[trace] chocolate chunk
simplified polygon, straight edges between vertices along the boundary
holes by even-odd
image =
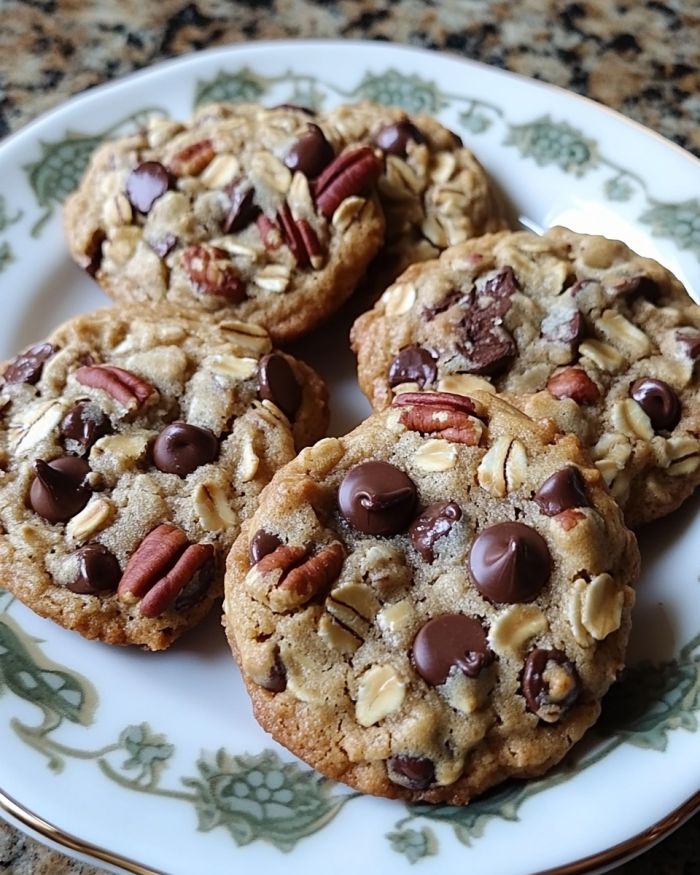
[[[700,357],[700,330],[690,327],[681,327],[675,331],[675,339],[685,355],[694,361]]]
[[[512,267],[505,267],[476,287],[473,298],[457,327],[463,338],[458,348],[468,362],[460,369],[470,373],[487,376],[498,376],[509,368],[516,354],[516,346],[512,337],[502,324],[503,318],[510,308],[512,296],[519,290]]]
[[[405,530],[413,514],[417,498],[415,486],[408,476],[395,466],[383,461],[370,461],[358,465],[350,470],[341,483],[338,495],[338,502],[341,513],[354,528],[367,534],[382,535],[393,535]]]
[[[436,686],[445,682],[454,668],[471,678],[476,678],[487,664],[492,661],[493,655],[488,646],[486,631],[478,619],[460,614],[444,614],[430,620],[421,627],[413,643],[412,658],[417,671],[428,684]]]
[[[289,150],[284,160],[285,165],[293,172],[300,172],[310,179],[317,177],[333,160],[335,156],[333,148],[326,138],[321,128],[315,124],[309,124],[306,132]]]
[[[549,477],[541,486],[534,496],[534,500],[545,515],[552,517],[567,509],[591,506],[586,494],[584,481],[579,469],[572,466],[567,466]]]
[[[435,771],[433,762],[429,758],[404,755],[396,755],[388,759],[386,763],[388,777],[391,782],[410,790],[426,790],[435,780]]]
[[[259,529],[252,538],[249,545],[249,553],[252,564],[256,564],[266,555],[273,552],[278,547],[282,545],[282,540],[277,536],[262,529]]]
[[[259,685],[265,689],[274,693],[279,693],[285,691],[287,684],[287,675],[286,668],[282,660],[279,648],[275,648],[274,660],[270,668],[269,673],[264,682]]]
[[[615,293],[624,297],[642,297],[655,304],[661,296],[661,290],[657,282],[649,277],[641,275],[639,276],[623,278],[614,283],[612,287]]]
[[[580,686],[575,668],[562,651],[537,648],[532,651],[526,659],[521,678],[521,687],[529,710],[547,722],[555,722],[576,700],[580,691]]]
[[[420,144],[425,142],[425,138],[421,131],[409,120],[405,120],[382,127],[375,136],[374,142],[382,151],[404,158],[407,153],[407,146],[410,141]]]
[[[45,362],[57,351],[55,347],[48,343],[41,343],[33,346],[25,352],[19,355],[10,362],[3,375],[5,382],[10,383],[19,383],[36,384],[41,376]]]
[[[464,304],[470,302],[470,296],[461,291],[454,291],[451,292],[437,304],[432,307],[427,307],[423,309],[422,314],[424,320],[429,322],[439,315],[445,312],[453,306],[459,304]]]
[[[554,310],[541,322],[541,334],[542,338],[551,342],[570,345],[575,350],[583,337],[584,325],[581,312],[563,308]]]
[[[421,556],[425,562],[432,563],[434,559],[434,547],[437,540],[449,534],[455,522],[461,518],[462,512],[459,506],[453,502],[440,502],[431,505],[412,523],[409,529],[409,536],[414,547]]]
[[[132,206],[140,213],[147,214],[156,200],[168,191],[172,183],[172,177],[166,168],[157,161],[148,161],[141,164],[131,171],[126,182],[126,195]]]
[[[272,401],[292,421],[300,406],[302,399],[302,390],[297,380],[293,370],[286,358],[279,354],[273,353],[263,357],[259,363],[258,374],[259,396],[263,399]]]
[[[92,490],[83,482],[90,471],[88,463],[82,459],[74,456],[62,456],[48,463],[39,459],[34,462],[36,476],[30,487],[29,496],[29,504],[34,511],[51,523],[64,522],[68,520],[84,508],[90,497]]]
[[[551,569],[551,559],[546,542],[536,530],[522,523],[508,522],[493,525],[483,530],[473,542],[469,558],[470,571],[475,584],[480,593],[494,603],[519,603],[532,601],[547,583]]]
[[[161,258],[165,258],[177,245],[179,241],[179,238],[173,234],[169,233],[156,240],[148,240],[146,241],[152,250]]]
[[[203,600],[210,588],[214,575],[216,564],[212,556],[198,569],[179,593],[172,605],[172,609],[179,611],[187,610]]]
[[[407,382],[416,382],[421,387],[434,383],[437,377],[437,366],[432,353],[428,349],[415,345],[403,348],[394,358],[389,367],[389,382],[392,387]]]
[[[111,551],[101,544],[97,543],[90,543],[80,549],[73,554],[78,562],[78,573],[75,579],[66,588],[75,593],[92,595],[116,590],[122,574],[118,560]]]
[[[161,472],[176,474],[183,477],[191,473],[202,465],[215,461],[219,451],[219,444],[215,435],[208,429],[192,425],[179,420],[168,425],[158,436],[153,447],[153,462]]]
[[[664,381],[650,378],[642,378],[633,382],[630,388],[630,395],[642,408],[649,418],[655,431],[670,431],[675,428],[681,418],[681,402],[673,388]]]
[[[112,426],[109,418],[95,403],[88,399],[77,401],[59,425],[59,432],[65,440],[76,442],[83,451],[89,450],[98,439],[112,432]]]
[[[254,202],[255,190],[250,180],[238,178],[231,183],[226,192],[229,198],[229,208],[223,222],[223,232],[227,234],[242,230],[254,220],[260,211]]]
[[[97,228],[93,232],[89,240],[84,248],[84,253],[79,256],[77,260],[79,264],[91,277],[95,277],[101,265],[103,256],[102,247],[107,238],[105,231],[101,228]]]

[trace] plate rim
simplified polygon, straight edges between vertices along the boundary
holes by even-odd
[[[261,40],[245,44],[235,43],[202,50],[160,61],[72,95],[40,114],[0,141],[0,161],[6,151],[24,138],[36,141],[35,130],[48,122],[55,122],[63,111],[74,109],[94,98],[99,99],[135,79],[147,80],[151,77],[201,59],[229,58],[259,52],[325,48],[334,45],[377,52],[386,52],[408,56],[423,55],[434,59],[443,54],[446,60],[494,74],[508,80],[515,79],[547,91],[552,91],[569,100],[582,101],[598,112],[630,127],[638,134],[657,142],[679,154],[700,170],[700,158],[678,144],[641,123],[589,97],[570,91],[563,87],[461,56],[457,53],[398,43],[375,40],[325,38],[296,40],[287,38],[276,40]],[[658,821],[633,836],[602,851],[554,868],[538,871],[537,875],[582,875],[633,858],[666,837],[700,810],[700,789]],[[59,828],[22,805],[0,787],[0,814],[6,814],[29,829],[65,849],[67,854],[80,853],[99,864],[108,864],[139,875],[165,875],[161,870],[152,869],[117,853],[93,844]]]

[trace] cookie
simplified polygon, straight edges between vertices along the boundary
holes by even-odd
[[[222,595],[225,556],[239,530],[242,519],[255,509],[260,491],[276,470],[295,456],[295,437],[299,447],[323,435],[327,424],[326,389],[318,376],[305,364],[273,350],[267,333],[257,326],[229,320],[216,326],[162,309],[146,312],[121,308],[77,317],[5,365],[0,388],[0,455],[4,475],[0,487],[0,561],[4,586],[34,611],[86,636],[114,644],[136,644],[154,650],[163,649],[202,618]]]
[[[700,310],[674,275],[656,262],[636,255],[623,243],[555,228],[540,236],[527,232],[491,234],[448,250],[440,258],[408,269],[370,312],[362,315],[352,329],[352,345],[357,354],[360,385],[376,409],[386,408],[397,393],[419,389],[469,393],[475,386],[506,393],[533,418],[551,417],[562,431],[575,433],[590,452],[616,499],[623,505],[628,523],[635,527],[673,511],[700,484],[700,379],[695,365],[700,354]]]
[[[496,193],[485,171],[473,153],[463,145],[459,137],[430,116],[424,114],[410,115],[398,108],[364,102],[339,107],[323,115],[324,126],[347,147],[354,143],[367,143],[380,150],[384,159],[383,172],[378,181],[378,190],[386,221],[386,239],[377,263],[372,268],[367,279],[375,285],[377,268],[387,284],[410,264],[436,257],[446,247],[507,227]]]
[[[384,218],[374,191],[382,163],[370,147],[332,144],[311,114],[297,107],[211,106],[204,108],[185,124],[157,118],[137,135],[107,143],[97,150],[77,191],[68,198],[63,219],[72,256],[116,301],[175,305],[191,312],[254,322],[267,328],[274,342],[288,341],[308,332],[332,313],[350,296],[384,239]]]
[[[231,551],[227,564],[224,623],[261,725],[289,749],[323,773],[368,793],[409,800],[461,804],[506,778],[536,776],[555,764],[598,717],[601,699],[623,665],[639,558],[635,537],[625,528],[622,513],[573,435],[559,436],[551,423],[539,425],[495,395],[475,392],[472,397],[441,393],[407,393],[344,437],[323,439],[277,473]]]

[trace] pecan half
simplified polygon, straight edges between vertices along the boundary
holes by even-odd
[[[290,570],[278,583],[277,587],[270,592],[269,600],[272,610],[279,612],[289,611],[301,606],[314,597],[324,592],[338,578],[344,559],[344,549],[338,542],[324,548],[318,553]]]
[[[289,206],[285,203],[277,214],[279,224],[285,241],[300,268],[309,265],[317,269],[323,265],[323,249],[313,228],[305,219],[294,219]]]
[[[281,569],[283,573],[286,573],[303,559],[308,554],[307,548],[288,545],[283,544],[261,558],[256,567],[258,571],[262,574]]]
[[[170,159],[169,170],[177,176],[197,176],[205,169],[215,156],[215,151],[211,140],[206,139],[187,146],[178,152]]]
[[[140,612],[142,616],[152,618],[158,616],[174,603],[178,596],[199,570],[215,556],[212,544],[189,544],[185,533],[175,525],[165,523],[159,526],[147,535],[128,562],[119,584],[117,592],[120,599],[128,604],[133,604],[141,599]]]
[[[227,299],[235,303],[239,302],[245,298],[246,290],[245,284],[238,274],[235,267],[226,251],[218,247],[206,245],[196,245],[186,248],[182,254],[182,261],[184,269],[195,288],[200,294],[219,296]]]
[[[282,245],[283,239],[279,228],[276,223],[263,214],[261,214],[256,218],[256,223],[261,239],[266,250],[270,252],[274,251]]]
[[[395,398],[392,406],[405,407],[400,416],[400,421],[407,429],[424,434],[437,434],[446,440],[471,446],[479,445],[483,432],[482,424],[476,417],[476,406],[470,397],[446,393],[404,393]]]
[[[364,146],[341,153],[314,182],[313,189],[317,210],[326,218],[330,218],[342,201],[349,197],[365,193],[379,177],[382,171],[382,164],[370,147]]]
[[[103,390],[121,404],[128,408],[139,408],[152,396],[157,394],[157,390],[150,384],[135,374],[127,370],[116,366],[106,365],[87,365],[79,368],[75,374],[76,380],[83,385]]]
[[[547,389],[553,397],[559,399],[570,398],[580,405],[593,405],[600,399],[600,392],[597,386],[583,369],[571,367],[564,370],[550,378],[547,384]]]

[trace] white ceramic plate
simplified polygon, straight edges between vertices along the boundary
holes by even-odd
[[[644,532],[645,574],[639,586],[629,675],[608,707],[608,735],[594,735],[561,767],[541,781],[510,785],[466,808],[429,808],[361,797],[310,772],[257,728],[216,618],[167,653],[153,655],[89,643],[38,618],[4,594],[0,600],[0,803],[9,818],[48,840],[119,871],[220,875],[233,871],[378,872],[433,872],[458,871],[515,875],[551,870],[589,872],[641,850],[700,806],[700,603],[698,581],[699,501],[691,500],[681,511]],[[106,303],[98,290],[67,256],[61,235],[60,206],[99,139],[137,127],[149,111],[185,118],[197,102],[221,99],[332,105],[365,97],[433,113],[463,136],[496,179],[524,224],[538,228],[561,222],[578,230],[615,235],[674,270],[693,292],[700,293],[700,163],[680,149],[609,111],[557,89],[451,57],[377,43],[266,43],[196,54],[88,92],[30,125],[0,145],[0,357],[8,356],[41,337],[64,318]],[[368,410],[354,383],[352,356],[342,353],[342,315],[303,350],[333,385],[336,433],[353,426]]]

